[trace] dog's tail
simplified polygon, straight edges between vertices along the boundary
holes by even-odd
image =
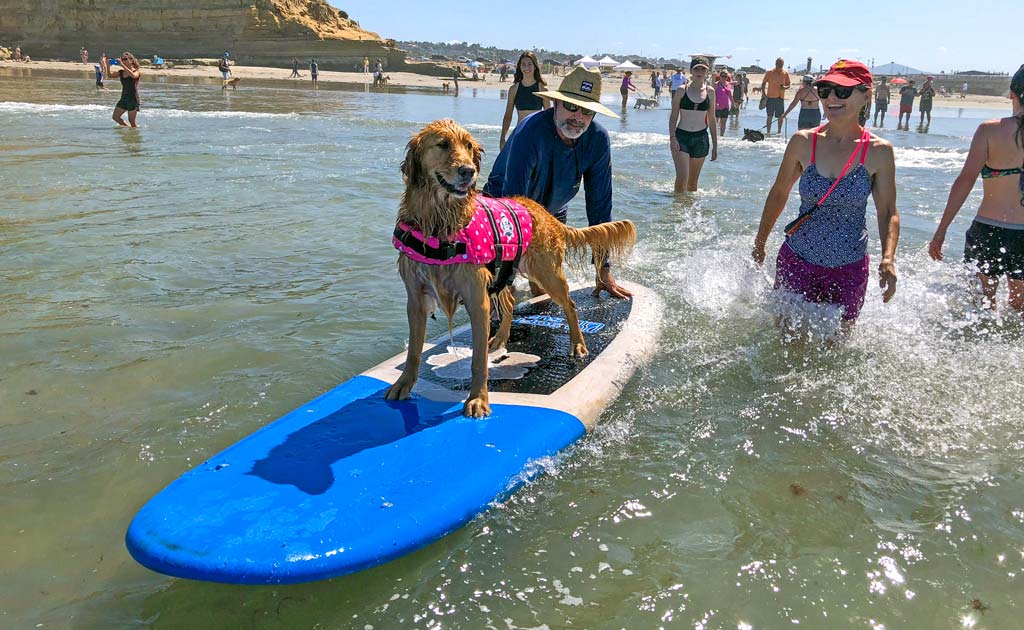
[[[627,219],[595,225],[581,229],[565,226],[565,235],[567,247],[567,257],[573,266],[583,268],[591,262],[586,255],[588,246],[593,252],[593,260],[598,261],[608,260],[617,263],[622,261],[631,251],[637,239],[637,233],[634,224]]]

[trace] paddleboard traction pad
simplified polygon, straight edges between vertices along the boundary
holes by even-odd
[[[571,357],[568,327],[562,309],[549,300],[520,306],[516,308],[506,348],[508,352],[538,355],[541,360],[521,378],[508,380],[491,379],[488,384],[489,392],[541,394],[550,394],[574,378],[588,366],[618,335],[632,308],[632,300],[624,300],[607,297],[597,298],[592,295],[592,288],[574,290],[570,294],[576,304],[580,325],[589,353],[586,357]],[[433,382],[455,391],[468,392],[470,379],[445,379],[426,361],[432,356],[445,354],[449,351],[446,344],[439,344],[424,354],[418,377]],[[467,329],[454,337],[455,345],[471,347],[471,330]],[[405,369],[404,361],[398,369]]]

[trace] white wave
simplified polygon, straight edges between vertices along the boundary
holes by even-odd
[[[11,113],[24,112],[40,113],[49,112],[76,111],[108,111],[112,110],[112,106],[92,104],[72,105],[50,104],[41,104],[5,101],[0,103],[0,112],[13,112]]]
[[[666,134],[662,134],[649,132],[627,132],[609,131],[611,142],[613,148],[621,148],[635,146],[658,146],[667,145],[668,137]]]
[[[937,148],[933,147],[925,148],[912,148],[896,147],[895,152],[895,163],[898,168],[921,168],[951,170],[957,170],[962,167],[968,153],[967,150]]]
[[[210,118],[271,119],[295,119],[299,117],[299,113],[277,113],[230,111],[194,111],[174,109],[146,108],[142,112],[147,116],[174,118]],[[0,113],[7,112],[15,113],[28,112],[35,113],[80,112],[109,112],[113,110],[113,105],[86,104],[75,105],[53,104],[42,104],[4,101],[0,103]]]
[[[471,132],[478,131],[495,131],[500,132],[501,128],[501,125],[487,124],[464,124],[464,128]]]

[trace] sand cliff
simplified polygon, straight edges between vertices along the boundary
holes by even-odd
[[[138,56],[158,55],[167,58],[216,57],[227,51],[240,63],[245,65],[286,66],[294,56],[306,63],[315,57],[324,69],[350,70],[366,56],[384,59],[388,65],[400,64],[405,54],[377,34],[362,29],[343,12],[319,0],[0,0],[0,44],[11,47],[18,45],[35,59],[54,58],[77,59],[80,46],[86,46],[95,60],[102,51],[112,55],[128,49]]]

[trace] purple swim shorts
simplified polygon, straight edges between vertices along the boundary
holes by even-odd
[[[799,257],[785,242],[781,247],[777,258],[775,288],[781,288],[802,295],[808,302],[834,304],[843,307],[842,319],[849,321],[856,320],[864,303],[869,277],[869,257],[865,256],[863,260],[852,263],[836,268],[825,267],[813,264]]]

